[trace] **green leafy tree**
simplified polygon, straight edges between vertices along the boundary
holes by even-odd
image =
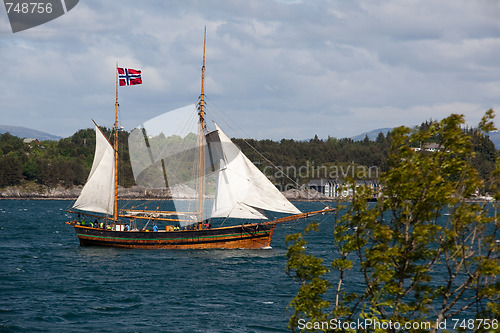
[[[22,164],[21,159],[14,154],[8,154],[1,157],[0,160],[0,187],[7,186],[16,185],[20,183],[22,179]]]
[[[287,254],[288,260],[286,270],[290,277],[297,281],[301,286],[297,295],[290,304],[296,310],[290,320],[291,327],[298,326],[298,320],[302,317],[308,318],[311,321],[319,322],[327,320],[327,315],[324,310],[329,307],[330,302],[323,299],[323,295],[331,285],[326,279],[322,278],[323,275],[329,272],[329,269],[322,265],[323,260],[312,255],[305,254],[305,248],[306,242],[301,233],[290,235],[286,238],[287,244],[291,242],[294,243],[288,249]],[[317,231],[318,224],[312,223],[305,228],[305,234],[313,230]]]
[[[465,312],[489,321],[484,322],[480,331],[498,331],[500,312],[500,266],[497,240],[500,234],[495,202],[491,212],[488,205],[470,201],[477,189],[486,186],[473,165],[474,153],[471,135],[462,130],[463,116],[454,114],[439,122],[433,121],[413,132],[407,127],[396,128],[391,134],[391,146],[388,161],[388,171],[381,176],[381,189],[379,201],[375,205],[367,202],[373,193],[357,191],[345,214],[339,217],[335,225],[333,246],[337,255],[330,265],[334,276],[334,297],[330,303],[324,300],[331,278],[325,274],[330,270],[318,259],[303,250],[305,242],[301,233],[286,237],[291,244],[288,251],[288,272],[300,282],[299,294],[290,304],[294,312],[290,319],[290,328],[308,330],[308,327],[299,327],[299,318],[307,321],[328,320],[348,322],[360,319],[385,324],[383,330],[373,327],[358,327],[357,332],[397,332],[397,328],[389,323],[430,324],[426,327],[402,328],[398,331],[417,332],[437,331],[441,322],[452,320]],[[493,110],[488,110],[476,131],[481,136],[493,129]],[[497,165],[489,189],[495,193],[495,200],[500,200],[500,161]],[[361,277],[363,282],[362,292],[350,292],[346,280],[353,276]],[[433,152],[413,149],[418,143],[431,141],[439,144],[440,150]],[[480,328],[479,321],[472,325],[462,327],[467,331]],[[333,327],[309,326],[313,330],[326,331]],[[304,306],[318,309],[319,313],[304,311]],[[319,281],[322,288],[313,288]]]

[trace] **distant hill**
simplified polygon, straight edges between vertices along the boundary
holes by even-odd
[[[494,144],[496,149],[499,150],[500,148],[500,132],[498,131],[494,131],[496,132],[492,132],[488,133],[490,139]]]
[[[394,128],[382,128],[380,129],[376,129],[369,132],[366,132],[356,136],[351,137],[351,139],[355,141],[359,141],[364,140],[367,135],[369,139],[373,141],[376,140],[376,139],[380,132],[381,132],[385,135]]]
[[[378,134],[381,132],[385,135],[394,128],[379,128],[381,129],[376,129],[369,132],[366,132],[356,136],[351,137],[351,139],[355,141],[359,141],[364,140],[364,139],[367,135],[369,139],[373,141],[377,138]],[[499,150],[500,148],[500,131],[494,131],[496,132],[492,132],[488,133],[490,139],[494,144],[496,149]]]
[[[0,125],[0,134],[9,133],[14,136],[21,138],[29,138],[38,139],[39,141],[50,140],[57,141],[61,139],[61,137],[50,134],[36,130],[28,128],[17,126]]]

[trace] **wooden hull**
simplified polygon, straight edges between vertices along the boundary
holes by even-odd
[[[171,249],[255,249],[269,247],[271,242],[273,233],[275,228],[275,224],[249,224],[204,230],[160,231],[156,232],[144,231],[116,231],[87,227],[76,224],[72,224],[79,239],[81,246],[105,246],[126,248]]]

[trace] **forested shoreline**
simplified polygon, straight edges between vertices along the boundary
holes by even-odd
[[[247,139],[233,139],[247,157],[253,162],[279,187],[286,184],[299,187],[305,184],[312,179],[327,179],[348,177],[362,179],[378,179],[379,173],[387,170],[387,162],[391,136],[390,132],[384,136],[381,132],[375,140],[371,140],[367,137],[359,142],[348,138],[338,139],[330,137],[323,140],[316,136],[310,140],[298,141],[284,138],[280,141]],[[28,141],[8,134],[0,134],[0,190],[8,188],[23,194],[23,189],[32,193],[45,192],[57,189],[64,193],[74,193],[73,189],[80,187],[85,183],[92,165],[95,146],[95,129],[82,129],[71,136],[57,141]],[[475,129],[463,129],[472,136],[475,155],[470,162],[478,169],[483,180],[487,181],[490,173],[493,169],[498,152],[489,138],[476,135]],[[128,131],[119,131],[119,185],[124,188],[135,186],[128,151]],[[353,171],[363,169],[377,172],[360,174]],[[101,128],[107,137],[111,137],[111,129]],[[429,121],[420,126],[429,126]],[[419,143],[422,146],[429,143]]]

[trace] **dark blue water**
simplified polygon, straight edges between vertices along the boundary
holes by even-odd
[[[80,332],[84,331],[107,332],[286,332],[289,313],[286,306],[297,293],[298,285],[285,274],[286,257],[285,234],[302,231],[307,222],[296,222],[278,226],[272,241],[272,249],[262,250],[130,250],[107,248],[81,247],[72,227],[64,224],[69,218],[65,211],[70,202],[53,200],[0,200],[0,332],[31,332],[42,331]],[[333,226],[333,216],[322,222],[321,232],[316,235],[315,247],[330,249]],[[304,210],[324,208],[321,203],[297,203],[298,208]]]

